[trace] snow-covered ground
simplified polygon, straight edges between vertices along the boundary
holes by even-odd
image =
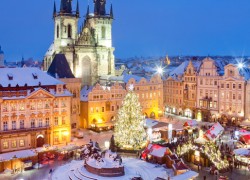
[[[120,177],[116,177],[112,178],[108,177],[101,177],[88,172],[83,166],[83,161],[73,161],[70,163],[56,169],[52,176],[52,180],[69,180],[69,176],[73,177],[73,178],[77,179],[76,176],[81,177],[81,179],[85,179],[80,175],[82,174],[88,177],[89,177],[100,180],[128,180],[133,177],[137,177],[140,176],[145,180],[152,180],[156,178],[156,177],[160,177],[166,179],[167,179],[169,173],[169,176],[173,176],[173,170],[171,169],[165,169],[165,168],[161,166],[157,166],[154,164],[148,163],[144,161],[138,159],[132,158],[123,158],[123,164],[125,168],[125,175]]]

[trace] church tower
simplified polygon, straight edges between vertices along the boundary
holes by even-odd
[[[90,13],[89,5],[84,19],[78,34],[79,5],[77,0],[76,12],[72,12],[72,7],[71,0],[61,0],[60,12],[57,12],[55,2],[54,7],[53,18],[55,23],[54,28],[54,42],[46,53],[44,59],[44,69],[48,70],[54,56],[59,53],[64,54],[73,73],[76,78],[82,78],[82,85],[92,85],[99,81],[99,79],[111,75],[115,75],[115,66],[114,49],[112,46],[112,33],[113,11],[112,4],[109,13],[106,12],[106,0],[93,0],[94,4],[94,12]]]

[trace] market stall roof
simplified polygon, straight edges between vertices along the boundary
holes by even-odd
[[[164,122],[158,122],[157,124],[152,126],[153,131],[154,130],[167,129],[169,124]]]
[[[188,166],[184,163],[181,161],[178,162],[178,163],[171,165],[177,170],[189,170]]]
[[[159,145],[155,144],[149,144],[145,150],[144,151],[145,153],[153,156],[159,157],[163,157],[167,152],[171,152],[168,147],[163,147]]]
[[[250,134],[246,134],[241,136],[240,135],[240,140],[246,143],[246,144],[250,144]]]
[[[171,177],[170,180],[185,180],[192,179],[198,176],[200,174],[194,171],[188,171],[184,173],[183,174]]]
[[[193,141],[197,142],[196,143],[200,144],[204,144],[208,141],[206,139],[202,137],[199,137]]]
[[[182,125],[185,126],[190,126],[191,127],[199,125],[198,124],[196,120],[186,120],[184,124]]]
[[[244,148],[238,148],[240,149],[235,149],[234,152],[235,155],[242,156],[250,156],[250,149]]]
[[[221,123],[216,122],[218,123],[215,123],[209,130],[208,129],[204,135],[210,140],[215,140],[224,130],[224,128],[219,124]]]
[[[159,123],[159,121],[153,119],[147,118],[145,120],[145,126],[148,127],[148,128],[153,126]]]
[[[22,151],[17,151],[11,152],[0,154],[0,162],[7,161],[8,161],[14,158],[16,159],[17,157],[17,159],[22,158],[32,157],[37,155],[35,151],[33,150],[20,150]]]

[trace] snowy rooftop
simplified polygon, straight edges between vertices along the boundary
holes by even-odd
[[[84,86],[81,91],[80,94],[81,95],[80,100],[84,102],[88,101],[88,96],[90,91],[91,92],[93,88],[93,86]]]
[[[0,83],[2,87],[8,87],[9,85],[12,87],[16,87],[17,85],[20,87],[27,85],[28,86],[39,86],[39,84],[43,86],[49,85],[53,85],[64,84],[64,83],[50,76],[46,73],[37,68],[1,68],[0,71]]]
[[[193,171],[188,171],[180,175],[175,176],[170,178],[170,180],[187,180],[192,179],[198,176],[199,174],[197,172]]]
[[[17,158],[23,158],[35,156],[38,155],[34,152],[36,151],[30,150],[21,150],[23,151],[18,151],[6,153],[0,154],[0,162],[3,161],[7,161],[13,159],[14,157]]]
[[[207,131],[206,131],[205,135],[209,140],[213,140],[217,138],[219,134],[221,134],[224,130],[224,128],[219,124],[221,123],[217,123],[215,124]]]

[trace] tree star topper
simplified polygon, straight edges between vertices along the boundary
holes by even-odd
[[[129,85],[129,90],[132,91],[134,90],[134,85],[132,84]]]

